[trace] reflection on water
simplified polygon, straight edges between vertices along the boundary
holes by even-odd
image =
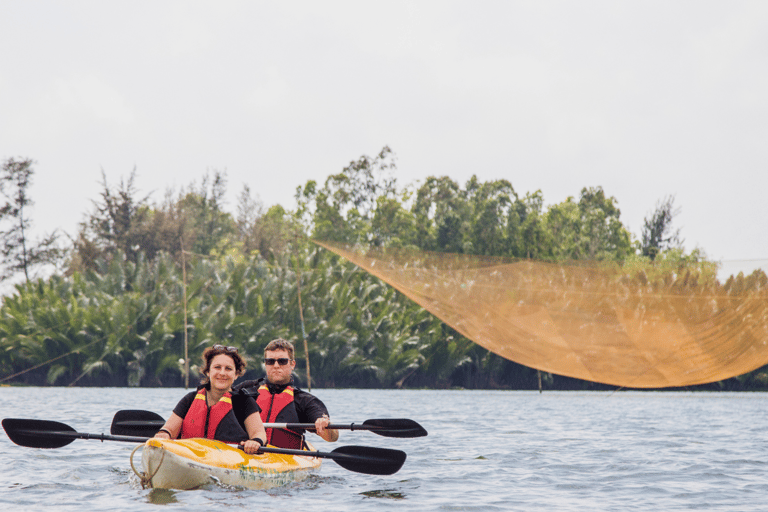
[[[164,505],[174,503],[178,503],[178,500],[176,496],[177,493],[183,491],[177,491],[161,489],[151,489],[147,494],[147,502],[158,505]]]
[[[406,496],[401,492],[391,489],[381,490],[367,491],[360,493],[360,494],[369,498],[377,498],[394,499],[398,500],[401,499],[405,499]]]
[[[0,432],[0,510],[145,511],[164,506],[192,511],[281,509],[286,510],[382,511],[404,506],[409,510],[671,510],[675,509],[764,510],[768,487],[768,431],[766,417],[768,394],[619,392],[612,393],[394,390],[315,390],[330,408],[334,421],[359,423],[368,418],[394,417],[415,419],[430,432],[427,438],[383,438],[367,432],[342,432],[340,443],[331,444],[315,439],[318,450],[330,451],[342,444],[400,449],[409,454],[404,466],[395,476],[376,476],[350,472],[331,462],[302,482],[265,491],[224,488],[214,484],[195,491],[142,489],[128,462],[135,444],[78,440],[63,448],[44,450],[18,447]],[[173,389],[13,388],[0,388],[1,417],[33,417],[64,422],[80,432],[107,433],[116,410],[145,408],[166,416],[185,390]],[[61,405],[45,409],[29,406],[43,403]]]

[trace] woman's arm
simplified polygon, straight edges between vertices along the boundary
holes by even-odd
[[[243,448],[246,453],[253,454],[257,453],[260,447],[261,446],[266,445],[266,433],[259,413],[253,413],[246,418],[245,423],[246,430],[250,439],[245,442]],[[263,443],[253,440],[255,439],[260,439]]]
[[[181,430],[183,419],[175,413],[172,413],[161,429],[156,433],[154,437],[162,439],[176,439],[178,436]]]

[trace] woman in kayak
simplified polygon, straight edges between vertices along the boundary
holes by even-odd
[[[204,366],[201,372],[204,376],[203,384],[198,389],[184,396],[174,409],[170,417],[154,437],[163,439],[190,438],[196,437],[214,439],[231,443],[244,443],[243,448],[245,452],[250,454],[257,453],[260,447],[265,445],[266,433],[260,415],[260,408],[253,398],[243,393],[232,393],[232,386],[235,379],[245,372],[245,362],[238,353],[236,347],[226,347],[219,344],[205,349],[202,356]]]

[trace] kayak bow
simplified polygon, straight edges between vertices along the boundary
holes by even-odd
[[[216,483],[252,489],[267,489],[305,479],[311,471],[320,467],[321,459],[309,456],[268,453],[251,455],[220,441],[205,439],[166,440],[153,438],[146,441],[141,455],[143,472],[136,471],[131,454],[131,466],[146,487],[169,489],[194,489],[209,484]]]

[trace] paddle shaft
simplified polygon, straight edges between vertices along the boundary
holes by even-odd
[[[289,429],[317,430],[314,423],[263,423],[264,428]],[[121,425],[127,427],[140,427],[144,426],[150,429],[155,427],[159,430],[164,424],[164,420],[127,420],[121,422]],[[381,429],[381,427],[371,427],[353,423],[351,424],[330,424],[325,429],[340,430],[369,430],[373,431]]]
[[[117,436],[102,434],[61,431],[37,430],[26,429],[22,432],[27,435],[56,437],[70,439],[81,439],[107,441],[113,441],[139,443],[144,444],[148,439],[143,437]],[[260,447],[258,452],[292,455],[337,459],[352,460],[356,460],[356,457],[344,454],[338,454],[331,452],[311,451],[305,450],[276,448],[268,447]]]
[[[160,428],[164,425],[165,420],[125,420],[120,422],[121,426],[128,427],[146,427],[147,429]],[[317,430],[314,423],[265,423],[262,425],[266,428],[289,429]],[[341,429],[356,430],[369,430],[371,429],[353,424],[349,425],[340,425],[332,424],[325,428],[337,430]]]
[[[57,448],[65,446],[77,439],[145,443],[147,438],[141,437],[83,433],[78,432],[68,425],[59,422],[46,420],[6,418],[2,420],[2,425],[11,441],[21,446],[39,448]],[[266,447],[260,447],[261,452],[324,458],[330,458],[346,469],[365,474],[389,475],[398,471],[402,466],[406,458],[405,452],[389,449],[359,446],[343,446],[331,452],[311,451]]]
[[[384,437],[411,438],[426,436],[427,432],[423,427],[413,420],[401,418],[388,418],[386,419],[372,419],[366,420],[361,424],[331,424],[326,428],[334,430],[345,430],[356,431],[365,430]],[[162,417],[152,411],[136,410],[121,410],[115,415],[111,430],[111,434],[128,435],[145,435],[150,437],[162,427],[165,421]],[[301,430],[316,431],[315,423],[265,423],[264,428]]]
[[[36,436],[45,436],[69,439],[82,439],[106,441],[114,441],[138,443],[145,443],[148,439],[144,437],[120,436],[116,436],[103,434],[85,433],[66,431],[58,431],[42,430],[26,429],[22,431],[25,435]]]
[[[336,460],[358,460],[358,458],[353,456],[347,455],[343,453],[326,452],[294,449],[288,449],[269,447],[259,447],[259,453],[270,453],[311,457],[328,458]]]
[[[301,429],[315,431],[316,427],[314,423],[264,423],[264,428],[289,429]],[[351,424],[329,424],[325,429],[338,430],[375,430],[378,428],[365,427],[359,424],[357,425],[353,423]]]

